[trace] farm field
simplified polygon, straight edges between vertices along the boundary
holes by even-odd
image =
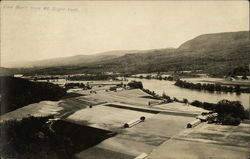
[[[208,158],[231,159],[246,159],[249,157],[250,153],[249,147],[250,143],[249,131],[250,125],[242,123],[238,126],[230,126],[209,124],[203,123],[193,129],[187,129],[182,132],[171,140],[164,143],[152,152],[149,156],[150,159],[170,158],[173,159],[183,158],[188,159],[201,159],[204,155]],[[187,151],[189,153],[183,153]]]
[[[109,91],[99,91],[87,95],[64,99],[57,102],[44,101],[26,106],[1,116],[1,122],[5,120],[21,119],[30,116],[46,116],[53,115],[63,121],[68,123],[68,125],[72,124],[115,133],[116,135],[106,139],[94,146],[76,153],[74,157],[78,159],[94,159],[92,158],[108,159],[115,156],[119,158],[132,159],[144,153],[151,159],[176,159],[180,158],[193,159],[203,159],[202,156],[207,156],[211,158],[230,159],[237,159],[246,158],[249,154],[248,148],[250,144],[249,131],[249,124],[243,122],[238,126],[227,126],[203,123],[193,128],[187,129],[187,124],[195,120],[195,116],[190,116],[187,114],[199,114],[207,110],[176,102],[165,104],[159,104],[160,100],[153,99],[146,93],[138,89],[133,90]],[[129,128],[124,128],[124,124],[139,119],[143,116],[147,119]],[[156,102],[155,105],[147,106],[150,101]],[[188,151],[188,155],[185,153]]]
[[[55,115],[59,113],[63,108],[59,106],[60,102],[44,101],[41,102],[32,104],[31,104],[27,106],[23,107],[11,112],[5,114],[0,117],[0,122],[2,122],[6,120],[20,120],[23,118],[30,116],[38,117],[43,116]]]
[[[76,158],[81,159],[89,159],[94,157],[100,158],[109,159],[103,156],[108,156],[111,150],[114,154],[120,153],[125,157],[123,158],[128,158],[132,156],[134,158],[139,155],[143,153],[150,154],[151,151],[155,149],[163,143],[182,131],[186,128],[186,123],[195,119],[191,117],[185,117],[162,114],[139,113],[136,111],[126,110],[120,109],[115,115],[107,113],[104,113],[102,118],[101,116],[98,121],[102,123],[110,123],[114,126],[116,125],[118,129],[116,129],[118,133],[117,135],[111,138],[107,139],[103,141],[99,144],[85,151],[79,152],[81,153],[76,154]],[[144,115],[146,118],[146,120],[130,128],[126,129],[119,127],[124,123],[140,115]],[[101,154],[91,153],[89,152],[93,152],[97,149],[102,152]],[[112,116],[113,122],[108,121]],[[79,120],[75,122],[81,123]],[[95,126],[94,124],[90,124],[91,126]],[[111,109],[117,109],[115,108],[108,108]],[[90,114],[88,111],[86,114]]]
[[[154,108],[158,108],[160,109],[172,111],[185,112],[195,113],[200,114],[203,112],[208,112],[208,111],[201,108],[200,108],[190,105],[184,103],[174,102],[172,103],[170,103],[158,105],[153,106]]]
[[[90,94],[89,96],[85,96],[86,99],[90,99],[91,100],[95,99],[96,100],[105,101],[109,103],[117,102],[134,105],[141,106],[148,106],[148,103],[153,101],[155,102],[159,102],[161,101],[149,98],[146,98],[150,96],[150,95],[138,89],[134,89],[130,90],[126,90],[114,92],[112,91],[107,92],[103,91],[101,92],[97,92],[97,94]]]

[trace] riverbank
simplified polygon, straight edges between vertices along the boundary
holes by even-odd
[[[240,101],[244,107],[245,109],[249,109],[249,95],[248,93],[244,93],[238,94],[232,92],[226,93],[228,92],[217,92],[211,93],[213,92],[206,91],[200,90],[202,91],[197,90],[193,90],[179,87],[174,85],[175,81],[159,80],[153,79],[147,80],[149,79],[130,78],[126,78],[130,81],[136,80],[137,81],[141,81],[143,84],[144,89],[148,89],[155,92],[156,94],[161,95],[164,93],[170,97],[172,98],[174,97],[178,99],[183,100],[184,98],[190,101],[199,100],[197,101],[212,103],[216,103],[224,99],[230,100],[233,101]]]
[[[188,82],[184,80],[177,80],[175,83],[175,85],[180,87],[183,88],[199,90],[205,90],[209,91],[213,93],[214,92],[234,92],[238,94],[243,93],[250,93],[250,89],[247,87],[248,88],[243,88],[239,85],[237,85],[231,84],[235,86],[234,87],[230,86],[228,86],[217,84],[201,83],[196,83]],[[245,87],[247,86],[246,84]],[[217,83],[219,83],[218,81]]]
[[[250,118],[249,109],[244,109],[243,105],[238,101],[231,101],[223,99],[217,103],[213,103],[203,102],[196,100],[192,101],[192,102],[187,100],[185,98],[181,100],[174,97],[172,98],[167,95],[164,92],[162,96],[157,94],[153,91],[151,91],[147,89],[141,89],[145,92],[151,95],[156,99],[163,100],[162,104],[163,103],[171,103],[176,102],[185,104],[187,107],[190,103],[190,105],[200,108],[210,111],[214,111],[217,113],[219,113],[219,119],[222,124],[226,124],[226,125],[230,123],[239,124],[240,122],[240,120],[249,119]],[[224,114],[229,114],[228,116]],[[229,119],[224,119],[227,118]]]

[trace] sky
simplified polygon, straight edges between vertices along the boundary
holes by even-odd
[[[247,0],[245,1],[75,1],[71,2],[67,1],[5,1],[1,1],[1,61],[2,65],[9,62],[28,61],[40,60],[49,58],[70,56],[82,54],[92,54],[115,50],[139,50],[156,49],[172,47],[176,48],[184,42],[202,34],[213,33],[249,30],[249,4]]]

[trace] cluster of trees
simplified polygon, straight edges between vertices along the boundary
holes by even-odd
[[[249,111],[244,111],[244,107],[242,105],[239,101],[235,101],[223,100],[217,103],[214,111],[218,113],[218,119],[222,124],[227,125],[236,125],[240,124],[240,121],[244,119],[249,119],[249,114],[246,113]]]
[[[245,75],[243,75],[242,78],[244,80],[248,80],[247,76]]]
[[[238,101],[236,101],[222,100],[215,104],[216,103],[199,102],[201,101],[196,100],[190,103],[190,104],[204,109],[213,111],[217,113],[218,113],[218,122],[222,123],[224,125],[236,125],[240,124],[240,121],[244,119],[249,119],[249,110],[244,110],[244,108],[240,102]]]
[[[179,102],[189,104],[198,107],[211,111],[218,113],[217,122],[218,122],[224,125],[239,125],[242,119],[250,119],[250,110],[245,110],[242,104],[238,101],[236,101],[222,100],[215,104],[215,103],[202,102],[197,100],[190,102],[186,99],[180,100],[174,97],[173,99],[165,94],[165,92],[161,95],[163,96],[158,95],[153,91],[151,91],[147,89],[141,89],[145,92],[153,96],[154,99],[164,100],[167,103],[174,102],[172,101]]]
[[[222,100],[217,103],[213,103],[203,102],[196,100],[192,102],[190,102],[186,99],[180,100],[174,97],[173,99],[165,94],[165,92],[161,95],[163,96],[158,95],[153,91],[151,91],[147,89],[141,89],[145,92],[151,95],[155,99],[163,100],[167,103],[170,103],[174,101],[193,105],[194,106],[198,107],[218,113],[217,122],[218,122],[224,125],[239,125],[241,121],[241,120],[250,118],[249,110],[245,110],[242,104],[238,101],[236,101]]]
[[[214,110],[216,106],[216,104],[212,103],[205,102],[201,102],[197,100],[195,100],[189,104],[191,104],[191,105],[202,108],[208,110]]]
[[[164,93],[163,91],[162,97],[165,101],[166,100],[167,103],[170,103],[174,101],[175,100],[172,100],[170,96],[166,95],[165,91]]]
[[[86,85],[82,83],[67,83],[64,85],[66,89],[70,89],[75,87],[85,89],[91,89],[91,88],[88,84]]]
[[[143,89],[145,88],[141,89],[146,93],[152,96],[154,100],[155,99],[159,99],[160,101],[161,97],[162,96],[160,96],[153,91],[152,91],[148,89]]]
[[[180,78],[187,77],[199,77],[199,76],[192,72],[193,73],[186,73],[182,71],[174,71],[174,73],[171,73],[173,74],[168,76],[162,77],[163,76],[159,73],[156,75],[155,76],[151,75],[145,75],[147,76],[140,75],[139,77],[135,77],[135,78],[146,79],[151,79],[164,80],[173,81]]]
[[[249,69],[248,66],[243,67],[241,66],[237,67],[235,67],[232,71],[228,72],[229,77],[230,76],[234,76],[232,77],[236,76],[240,76],[243,75],[242,79],[247,79],[247,75],[250,75]]]
[[[47,100],[56,101],[62,99],[66,94],[66,90],[58,86],[51,83],[43,82],[32,82],[25,79],[12,77],[5,76],[1,76],[0,79],[1,107],[1,114],[11,111],[32,103],[36,103],[41,101],[43,100]]]
[[[55,76],[51,76],[49,77],[34,77],[34,81],[41,80],[58,80],[60,78]]]
[[[216,91],[228,92],[245,93],[250,93],[250,90],[247,88],[242,88],[238,85],[234,86],[235,87],[229,86],[225,86],[217,84],[210,84],[202,83],[204,84],[198,83],[193,83],[185,81],[179,80],[178,79],[175,83],[175,85],[183,88],[193,89],[200,90],[206,90],[211,92]]]
[[[173,99],[172,100],[170,96],[166,95],[165,91],[161,96],[157,94],[153,91],[151,91],[148,89],[142,89],[144,92],[152,96],[153,99],[164,100],[164,103],[170,103],[178,99],[175,98]]]
[[[132,81],[127,84],[130,88],[135,89],[143,89],[143,85],[141,81]]]
[[[110,75],[100,74],[96,74],[94,75],[84,75],[70,76],[66,79],[70,80],[74,80],[77,81],[81,80],[85,81],[98,80],[115,80],[117,79],[117,75]]]
[[[157,94],[153,91],[151,91],[147,89],[141,89],[148,94],[150,94],[154,99],[163,100],[164,100],[164,103],[169,103],[176,102],[188,104],[189,103],[188,99],[184,98],[182,100],[178,99],[175,97],[172,98],[169,96],[165,94],[167,93],[163,92],[162,95],[159,95]]]
[[[144,79],[153,79],[164,80],[173,81],[174,80],[173,76],[169,76],[163,77],[160,75],[155,76],[149,75],[145,76],[145,77],[141,75],[137,78]]]

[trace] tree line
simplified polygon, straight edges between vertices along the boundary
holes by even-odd
[[[250,93],[250,89],[248,88],[242,88],[238,85],[234,86],[235,87],[231,86],[226,86],[218,84],[214,84],[204,83],[203,84],[199,83],[193,83],[181,80],[177,80],[175,83],[175,85],[180,87],[183,88],[199,90],[206,90],[212,92],[216,91],[221,92],[235,92],[239,94],[240,93]]]
[[[164,91],[162,95],[159,95],[157,94],[153,91],[151,91],[147,89],[141,89],[145,92],[149,94],[155,99],[161,100],[165,101],[162,103],[170,103],[175,102],[184,103],[188,105],[189,104],[193,106],[194,106],[208,110],[212,112],[218,113],[218,115],[217,119],[219,120],[216,122],[225,125],[239,125],[241,121],[241,120],[250,118],[249,110],[244,109],[243,105],[238,101],[236,101],[222,100],[216,103],[201,102],[201,101],[196,100],[192,102],[189,102],[188,99],[185,98],[181,100],[176,98],[176,97],[171,98],[170,96],[166,95],[166,93]]]
[[[139,77],[135,77],[135,78],[146,79],[151,79],[164,80],[173,81],[174,80],[173,76],[169,76],[163,77],[161,75],[153,76],[152,75],[148,75],[144,77],[145,76],[140,75]]]
[[[116,75],[109,75],[101,74],[98,74],[94,75],[82,75],[72,76],[68,76],[68,78],[66,79],[76,81],[82,80],[84,81],[95,80],[116,80],[118,76]]]
[[[64,85],[66,89],[71,89],[76,87],[77,88],[81,88],[85,90],[87,89],[91,89],[91,86],[87,83],[88,84],[80,83],[65,83],[65,85]]]

